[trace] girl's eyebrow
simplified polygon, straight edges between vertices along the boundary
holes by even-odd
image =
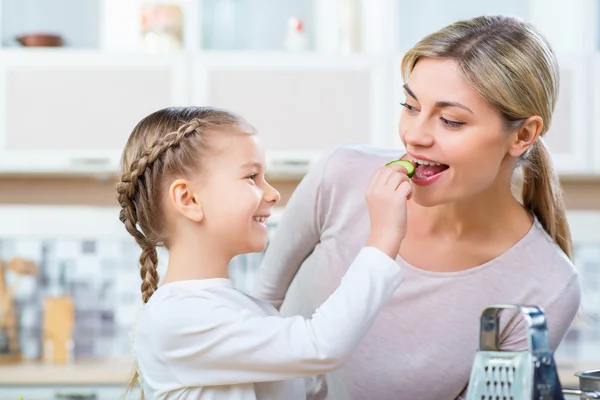
[[[262,163],[255,161],[251,161],[244,163],[241,167],[241,169],[245,169],[254,168],[262,169],[263,166]]]

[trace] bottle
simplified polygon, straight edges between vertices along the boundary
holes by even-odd
[[[293,52],[302,52],[308,50],[308,39],[306,34],[303,29],[303,22],[299,18],[293,17],[288,21],[288,28],[285,36],[284,43],[284,47],[286,51]]]

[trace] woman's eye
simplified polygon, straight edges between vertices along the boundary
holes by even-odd
[[[416,111],[418,110],[414,107],[410,105],[405,102],[400,103],[401,106],[405,108],[409,111]]]
[[[252,174],[248,176],[247,175],[247,179],[255,180],[255,178],[259,175],[256,173],[254,173]]]
[[[464,125],[466,123],[464,122],[460,122],[449,120],[443,117],[440,117],[440,118],[444,124],[445,125],[450,128],[458,128]]]

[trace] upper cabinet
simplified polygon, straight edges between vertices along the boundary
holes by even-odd
[[[592,157],[594,170],[593,170],[595,174],[600,174],[600,132],[600,114],[597,109],[600,109],[600,55],[596,55],[593,59],[593,62],[591,76],[593,77],[591,86],[593,91],[593,96],[589,108],[592,121],[592,125],[589,130],[589,136],[593,138],[593,144],[590,149],[592,153]]]
[[[404,0],[190,0],[132,0],[53,0],[51,7],[46,0],[0,0],[0,172],[114,172],[125,141],[136,123],[148,113],[170,105],[208,105],[227,108],[242,115],[257,129],[265,147],[271,173],[302,174],[325,149],[347,142],[360,142],[402,149],[397,130],[403,96],[400,69],[401,55],[424,36],[454,21],[485,14],[513,15],[534,23],[548,37],[560,58],[561,87],[551,127],[546,139],[560,174],[587,174],[600,171],[600,141],[594,133],[600,126],[594,111],[600,104],[600,85],[597,81],[600,13],[597,0],[582,0],[570,3],[562,0],[505,0],[501,2],[424,0],[419,2]],[[24,48],[14,39],[20,35],[41,31],[59,33],[64,39],[65,47],[48,50]]]
[[[118,162],[119,154],[135,124],[146,115],[160,108],[172,105],[184,105],[189,103],[186,81],[186,63],[181,55],[122,54],[109,56],[96,52],[5,52],[0,63],[0,167],[6,171],[25,169],[34,172],[43,172],[47,170],[74,171],[84,169],[114,170]]]
[[[559,58],[560,79],[559,95],[555,107],[550,127],[545,136],[546,143],[552,155],[555,166],[560,174],[587,174],[592,172],[591,144],[594,139],[590,104],[592,99],[590,90],[591,86],[591,77],[589,73],[590,59],[584,56],[562,54]]]
[[[299,167],[319,156],[321,151],[345,142],[359,142],[386,145],[393,134],[385,125],[388,115],[386,97],[386,60],[378,57],[355,56],[347,57],[333,56],[329,57],[278,55],[266,55],[258,58],[249,58],[242,55],[203,55],[195,57],[192,74],[193,80],[192,103],[197,104],[207,104],[232,110],[240,114],[257,129],[269,159],[275,168]]]

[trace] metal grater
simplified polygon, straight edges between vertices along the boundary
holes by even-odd
[[[564,400],[552,352],[549,345],[546,317],[542,309],[536,306],[504,305],[496,305],[485,308],[481,316],[480,325],[480,343],[471,372],[468,390],[467,400]],[[518,310],[524,316],[527,327],[528,341],[528,351],[499,351],[499,315],[501,311],[506,309]]]

